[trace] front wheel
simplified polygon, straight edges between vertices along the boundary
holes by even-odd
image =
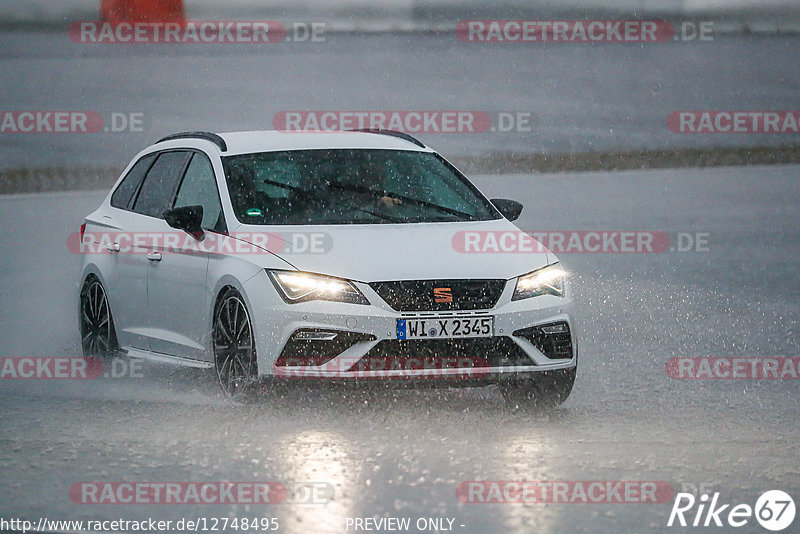
[[[497,383],[504,398],[509,405],[520,408],[530,407],[538,409],[546,409],[555,407],[563,403],[571,393],[576,376],[577,367],[562,369],[537,373],[536,378],[514,379]]]
[[[247,400],[253,392],[257,371],[257,362],[255,344],[251,321],[244,300],[236,289],[228,289],[222,296],[216,306],[212,331],[212,339],[216,376],[224,394],[237,402]]]

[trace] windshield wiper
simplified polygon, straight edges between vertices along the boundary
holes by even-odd
[[[336,181],[330,181],[327,185],[343,190],[359,192],[371,195],[377,198],[387,197],[399,199],[412,204],[428,207],[456,216],[464,220],[474,220],[470,214],[444,206],[392,192],[374,190],[367,187],[344,183]]]
[[[379,198],[386,196],[401,199],[410,203],[434,208],[453,215],[472,220],[470,215],[447,207],[389,192],[382,192],[363,187],[337,182],[329,182],[328,184],[342,190],[348,190],[366,193]],[[322,200],[331,201],[339,205],[344,204],[334,199],[324,197],[316,191],[303,188],[264,178],[260,182],[285,189],[305,193],[314,198]],[[407,218],[393,216],[362,208],[358,208],[344,205],[349,209],[360,212],[366,213],[382,220],[393,222],[405,222]]]
[[[333,200],[334,204],[343,205],[343,203],[339,202],[334,199],[326,198],[321,195],[316,191],[290,185],[264,178],[262,182],[282,188],[305,193],[314,198],[328,201]],[[361,212],[366,213],[380,219],[393,222],[398,222],[404,220],[401,218],[393,217],[388,215],[382,214],[370,210],[344,205],[349,209]]]
[[[356,211],[366,213],[378,218],[388,221],[393,222],[405,222],[407,219],[399,217],[394,217],[386,214],[382,214],[374,211],[361,208],[350,208]]]
[[[280,182],[264,178],[258,179],[263,183],[276,186],[277,187],[294,191],[300,191],[305,193],[314,194],[312,191],[299,187],[290,185]]]

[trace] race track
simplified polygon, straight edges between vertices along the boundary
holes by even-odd
[[[228,404],[218,393],[208,372],[144,362],[140,378],[86,380],[0,380],[0,468],[4,481],[0,490],[0,517],[64,519],[278,517],[282,532],[346,532],[347,517],[450,517],[456,532],[681,532],[666,526],[671,504],[475,504],[459,502],[455,489],[460,482],[478,480],[616,480],[667,481],[675,490],[707,483],[726,502],[752,504],[765,490],[780,489],[800,496],[800,397],[797,380],[678,380],[668,377],[664,366],[671,357],[704,356],[753,357],[800,356],[800,249],[799,166],[754,167],[539,175],[480,176],[474,180],[489,197],[513,197],[526,205],[518,226],[529,231],[640,230],[707,235],[709,251],[652,253],[561,253],[575,285],[583,331],[578,378],[573,395],[563,407],[545,416],[508,409],[495,388],[434,391],[353,392],[292,390],[246,406]],[[0,196],[0,272],[0,345],[3,357],[77,355],[76,312],[79,257],[66,250],[66,239],[103,197],[103,192]],[[77,481],[278,481],[294,489],[312,481],[334,491],[326,504],[285,503],[265,506],[78,505],[70,501],[68,490]],[[752,524],[741,531],[762,532]]]

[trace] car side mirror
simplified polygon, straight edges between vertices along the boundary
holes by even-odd
[[[518,219],[523,209],[523,205],[516,201],[508,199],[491,199],[492,203],[501,214],[510,221],[514,221]]]
[[[203,232],[202,228],[203,208],[201,205],[196,205],[192,206],[185,206],[172,209],[164,212],[163,217],[169,226],[177,229],[186,231],[196,237],[200,236]]]

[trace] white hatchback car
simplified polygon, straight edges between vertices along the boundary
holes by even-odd
[[[394,382],[452,386],[498,385],[506,398],[519,405],[557,406],[570,394],[576,374],[578,348],[569,282],[556,257],[543,247],[516,254],[466,253],[456,245],[458,236],[522,232],[512,224],[523,208],[517,201],[498,199],[489,201],[454,167],[434,151],[406,133],[379,131],[307,133],[266,131],[226,133],[189,132],[166,137],[134,157],[101,206],[87,217],[81,229],[80,325],[84,354],[95,357],[118,353],[214,369],[225,394],[241,398],[266,377]]]

